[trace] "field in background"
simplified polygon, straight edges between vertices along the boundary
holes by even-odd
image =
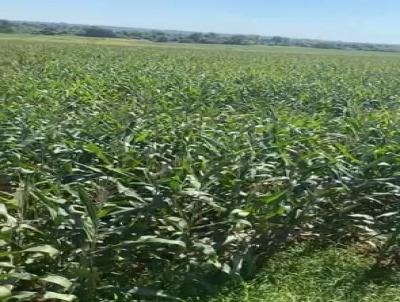
[[[203,301],[218,294],[226,284],[247,284],[244,290],[222,297],[222,301],[263,301],[287,293],[287,301],[317,296],[319,283],[327,288],[322,297],[337,297],[337,301],[358,301],[361,292],[349,292],[352,284],[345,275],[351,271],[357,279],[365,272],[391,270],[396,281],[400,230],[399,200],[400,196],[400,55],[389,53],[323,50],[289,47],[164,44],[118,39],[0,35],[0,300],[12,297],[20,301],[131,301],[136,298],[156,301],[188,299]],[[345,246],[362,245],[368,254],[364,258],[348,248],[340,259],[341,250],[313,251],[313,256],[302,255],[301,248],[275,254],[293,243],[305,241]],[[298,288],[288,291],[280,278],[287,272],[309,284],[309,295]],[[384,291],[388,301],[398,290],[386,279],[389,288],[369,283],[365,301],[374,301],[375,289]],[[266,278],[260,285],[240,282],[255,277],[266,262]],[[338,270],[332,272],[324,263],[338,263]],[[332,276],[337,284],[327,283],[325,276]],[[298,264],[291,262],[290,257],[302,259]],[[290,279],[288,285],[297,283],[296,279]]]
[[[91,37],[99,37],[123,39],[137,39],[161,43],[175,43],[198,44],[208,45],[212,44],[225,45],[258,45],[281,46],[292,46],[325,49],[336,49],[359,50],[373,51],[396,52],[400,51],[399,45],[389,44],[361,43],[352,42],[330,41],[307,39],[296,39],[277,36],[244,35],[232,34],[191,32],[171,30],[162,30],[120,27],[94,26],[73,24],[59,23],[33,22],[0,20],[0,32],[9,34],[40,35],[53,37],[62,36]]]
[[[142,40],[115,38],[98,38],[92,37],[66,36],[55,36],[20,34],[0,34],[0,40],[6,42],[30,42],[45,43],[49,42],[54,43],[62,43],[85,44],[103,46],[125,46],[129,47],[142,46],[147,46],[165,48],[191,49],[216,50],[216,49],[242,51],[249,52],[268,52],[282,54],[288,53],[301,54],[351,55],[358,56],[400,56],[400,53],[392,52],[367,51],[345,50],[326,49],[290,46],[271,46],[255,45],[251,46],[229,45],[218,45],[220,44],[211,45],[187,43],[161,43]]]

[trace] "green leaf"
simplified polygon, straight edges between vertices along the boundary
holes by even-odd
[[[221,268],[221,271],[227,274],[231,274],[232,270],[230,266],[228,264],[224,263]]]
[[[375,219],[372,216],[364,214],[352,214],[350,215],[349,216],[349,217],[362,219],[371,221]]]
[[[9,273],[9,276],[20,280],[24,280],[29,281],[38,279],[36,278],[38,277],[34,274],[29,273],[25,272],[20,272],[22,273],[16,272],[11,272],[13,273]]]
[[[361,161],[357,159],[351,154],[346,145],[340,144],[338,143],[334,145],[340,150],[342,154],[348,158],[348,159],[357,164],[362,164],[362,161]]]
[[[44,233],[38,229],[30,225],[26,224],[20,224],[18,229],[22,229],[29,230],[38,234],[43,235]]]
[[[273,203],[277,201],[279,201],[284,197],[287,192],[288,191],[282,191],[284,192],[279,192],[272,195],[263,197],[262,199],[264,203],[269,204]]]
[[[226,239],[225,240],[222,245],[226,245],[236,241],[238,240],[238,237],[235,235],[228,235]]]
[[[28,253],[28,252],[37,253],[41,253],[46,254],[52,258],[54,258],[58,256],[60,252],[56,249],[53,247],[49,245],[45,245],[41,246],[38,246],[29,248],[22,251]]]
[[[379,218],[390,217],[398,215],[400,213],[397,211],[395,212],[390,212],[382,214],[376,217]]]
[[[134,142],[145,142],[147,139],[152,133],[151,131],[144,131],[140,133],[139,133],[134,140],[136,141]]]
[[[200,243],[194,243],[193,247],[197,247],[201,249],[203,253],[204,254],[208,256],[216,255],[217,254],[215,250],[211,245]]]
[[[38,293],[29,291],[19,291],[21,292],[17,292],[12,296],[12,300],[23,301],[35,301],[34,298],[38,296]]]
[[[8,214],[8,212],[6,206],[4,204],[0,204],[0,216],[2,216],[6,218],[8,224],[12,227],[16,226],[17,222],[17,220],[15,218]]]
[[[73,283],[71,281],[64,277],[55,275],[49,275],[39,279],[46,282],[53,283],[59,285],[67,290],[71,287]]]
[[[186,244],[182,241],[178,240],[172,240],[168,239],[158,238],[154,236],[143,236],[138,239],[139,240],[131,241],[126,241],[122,243],[123,245],[140,244],[159,244],[172,245],[176,245],[181,247],[186,248]]]
[[[193,188],[198,191],[199,191],[201,187],[201,183],[198,180],[194,175],[189,175],[188,174],[187,179],[189,182],[192,188]]]
[[[240,209],[236,209],[232,211],[231,214],[232,215],[236,215],[240,217],[248,217],[246,216],[250,215],[250,213],[246,211]]]
[[[117,182],[117,188],[119,193],[125,195],[125,196],[134,198],[142,202],[144,202],[144,201],[139,195],[136,191],[130,188],[128,188],[124,186],[119,182]]]
[[[0,262],[0,267],[7,268],[14,268],[15,266],[10,262]]]
[[[48,291],[44,294],[43,299],[49,299],[47,300],[54,299],[55,299],[63,301],[72,302],[77,300],[77,298],[75,295],[69,294],[62,294],[54,292],[53,292]]]
[[[6,286],[0,286],[0,301],[5,301],[2,299],[6,299],[12,296],[11,288],[10,288]]]
[[[104,153],[104,152],[98,145],[94,144],[87,144],[85,145],[84,146],[84,150],[90,153],[92,153],[96,155],[102,162],[106,164],[110,164],[109,160],[107,158]]]

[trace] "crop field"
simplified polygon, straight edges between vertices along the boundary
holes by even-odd
[[[263,261],[277,250],[301,241],[363,246],[376,260],[375,266],[396,266],[400,261],[400,55],[368,52],[318,50],[293,48],[178,45],[120,41],[116,42],[63,38],[62,43],[46,38],[2,38],[0,42],[0,301],[162,301],[205,300],[218,293],[221,285],[255,276]]]

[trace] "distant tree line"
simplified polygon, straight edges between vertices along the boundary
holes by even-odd
[[[234,35],[213,33],[209,33],[157,30],[137,29],[97,26],[74,25],[63,23],[54,23],[32,22],[14,21],[0,20],[0,33],[24,33],[46,35],[72,35],[103,38],[114,38],[137,39],[159,42],[190,43],[213,44],[244,45],[260,45],[283,46],[289,46],[310,47],[328,49],[346,49],[376,51],[400,51],[400,45],[394,45],[363,43],[358,43],[327,41],[304,39],[295,39],[277,36],[268,37],[257,35]]]
[[[0,20],[0,33],[12,33],[14,32],[13,25],[12,23],[6,20]]]

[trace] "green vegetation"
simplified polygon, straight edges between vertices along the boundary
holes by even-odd
[[[243,284],[234,292],[228,291],[212,302],[295,302],[299,301],[320,302],[393,302],[400,301],[400,274],[393,269],[387,268],[373,268],[374,259],[361,254],[352,248],[348,249],[333,248],[315,251],[308,246],[302,245],[269,260],[269,264],[255,280]]]
[[[400,56],[392,54],[266,47],[212,46],[156,44],[121,40],[70,38],[33,38],[21,40],[5,34],[0,43],[0,300],[33,301],[111,301],[200,299],[217,294],[225,284],[255,276],[266,258],[268,272],[274,272],[281,285],[273,291],[267,283],[253,290],[275,295],[286,290],[279,278],[288,269],[310,283],[303,290],[313,292],[319,283],[325,288],[320,262],[342,253],[336,250],[303,258],[297,265],[273,257],[277,250],[299,240],[312,239],[323,243],[362,244],[370,248],[370,258],[349,261],[352,252],[345,252],[338,271],[330,273],[334,281],[344,277],[349,269],[357,279],[367,266],[376,271],[399,263],[400,129],[399,125],[400,85]],[[343,279],[337,299],[362,296],[361,290],[348,293],[350,279]],[[309,295],[294,287],[289,294],[301,297]],[[327,284],[322,296],[333,297]],[[296,283],[294,274],[288,284]],[[318,267],[306,269],[307,263]],[[391,292],[379,287],[389,297]]]
[[[246,45],[259,45],[280,46],[303,47],[308,47],[324,49],[335,49],[356,50],[375,51],[396,52],[400,52],[400,46],[396,45],[365,43],[361,43],[334,41],[329,41],[306,39],[298,39],[276,36],[267,37],[256,35],[238,35],[214,33],[208,33],[190,32],[171,30],[156,30],[136,28],[113,27],[99,26],[77,25],[62,23],[29,22],[25,21],[14,21],[0,20],[0,33],[32,34],[39,35],[70,35],[91,37],[133,39],[157,42],[191,43],[202,44]]]

